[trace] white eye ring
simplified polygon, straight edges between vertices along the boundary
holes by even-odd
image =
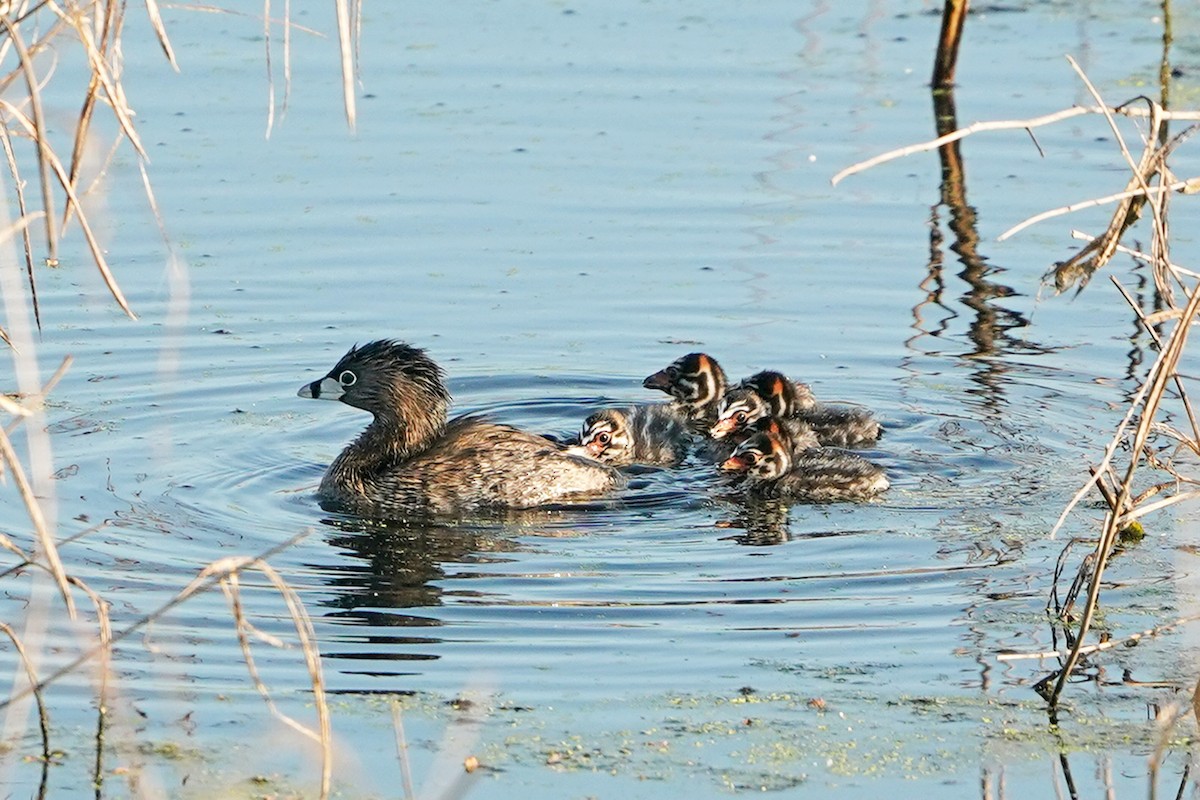
[[[355,373],[349,370],[345,370],[339,375],[338,380],[341,386],[347,388],[356,384],[357,380]]]

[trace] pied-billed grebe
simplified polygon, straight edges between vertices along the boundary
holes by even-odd
[[[717,405],[725,391],[727,383],[726,375],[716,360],[704,353],[691,353],[678,359],[663,369],[645,378],[643,382],[643,387],[667,392],[673,399],[670,405],[675,409],[701,432],[707,434],[707,429],[715,422]]]
[[[614,466],[641,464],[661,466],[676,466],[686,457],[691,437],[682,419],[666,405],[641,405],[632,407],[603,409],[588,416],[584,421],[578,444],[568,448],[568,452],[581,454]]]
[[[809,387],[805,383],[795,382],[777,371],[763,371],[749,377],[740,382],[739,387],[752,390],[763,398],[770,413],[782,419],[799,419],[811,427],[821,445],[841,447],[867,446],[876,442],[882,434],[882,428],[869,410],[854,407],[829,405],[818,403]]]
[[[870,499],[889,488],[889,482],[882,468],[852,453],[822,448],[812,449],[797,453],[779,432],[757,432],[743,442],[721,466],[724,471],[745,474],[744,488],[751,497],[792,502],[832,502]]]
[[[391,517],[431,514],[444,515],[482,509],[525,508],[600,495],[620,485],[620,474],[607,466],[566,452],[545,438],[468,415],[446,422],[450,399],[441,368],[421,349],[389,339],[351,348],[323,378],[301,386],[298,396],[339,401],[374,414],[373,422],[329,465],[318,490],[320,498],[363,515]]]
[[[739,386],[726,392],[719,403],[716,423],[710,429],[709,434],[716,439],[729,439],[739,444],[756,430],[767,430],[766,425],[772,422],[785,430],[795,453],[820,446],[820,442],[812,427],[802,419],[774,414],[768,406],[768,401],[751,388]]]

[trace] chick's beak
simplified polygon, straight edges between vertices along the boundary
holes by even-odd
[[[643,388],[667,391],[670,385],[670,381],[665,370],[661,370],[643,379]]]
[[[720,465],[721,470],[726,471],[745,471],[749,465],[741,456],[733,455]]]
[[[593,457],[598,458],[605,451],[605,446],[596,440],[594,439],[586,443],[586,451]]]
[[[711,428],[709,432],[712,437],[716,439],[720,439],[736,431],[738,425],[733,417],[719,419]]]

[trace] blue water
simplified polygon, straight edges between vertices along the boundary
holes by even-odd
[[[214,559],[261,554],[303,535],[268,559],[311,614],[333,703],[338,788],[348,797],[400,795],[389,697],[401,694],[416,781],[456,780],[467,752],[487,765],[456,790],[475,796],[718,796],[767,788],[807,795],[1052,796],[1067,782],[1060,750],[1080,792],[1141,796],[1155,733],[1146,709],[1171,701],[1172,686],[1122,684],[1122,677],[1188,687],[1196,652],[1185,630],[1096,658],[1054,729],[1032,687],[1055,663],[999,660],[1003,651],[1043,652],[1056,646],[1044,609],[1057,556],[1070,538],[1095,536],[1102,511],[1089,499],[1053,539],[1048,532],[1106,445],[1153,352],[1107,275],[1145,296],[1147,276],[1122,257],[1078,297],[1055,297],[1040,276],[1073,248],[1069,228],[1099,232],[1106,211],[1083,211],[996,243],[998,233],[1034,212],[1121,189],[1125,168],[1103,120],[1078,120],[1036,132],[1044,158],[1022,130],[971,137],[962,147],[984,269],[965,269],[956,256],[935,153],[912,156],[830,186],[829,177],[854,161],[934,136],[927,77],[938,16],[919,4],[522,3],[367,7],[356,132],[342,119],[335,40],[295,33],[290,107],[267,139],[262,27],[249,17],[170,10],[167,20],[183,71],[172,74],[135,14],[128,25],[124,82],[152,160],[148,168],[170,245],[153,223],[128,149],[112,165],[88,204],[138,321],[126,320],[107,297],[77,235],[38,283],[44,329],[31,348],[45,377],[67,353],[75,360],[44,412],[53,458],[57,530],[66,567],[109,601],[116,631],[161,607]],[[640,380],[689,350],[713,353],[733,377],[772,367],[810,382],[819,397],[872,407],[888,430],[870,457],[886,466],[894,487],[876,504],[794,507],[783,525],[750,528],[707,464],[641,472],[615,505],[404,529],[322,512],[312,494],[325,466],[366,421],[359,411],[294,396],[353,344],[386,335],[424,346],[448,372],[457,408],[561,436],[603,404],[656,401]],[[271,719],[249,679],[223,595],[206,591],[117,646],[104,793],[316,792],[312,746]],[[1160,53],[1154,4],[1029,4],[972,15],[959,71],[958,121],[1038,116],[1086,99],[1061,54],[1074,53],[1113,103],[1153,89]],[[1119,637],[1189,613],[1195,520],[1186,504],[1145,520],[1150,534],[1107,572],[1103,625]],[[84,671],[47,689],[63,763],[49,771],[57,793],[89,792],[95,688]],[[43,583],[9,576],[2,604],[8,621],[47,607],[43,673],[79,654],[90,625],[70,626]],[[303,656],[258,643],[254,663],[284,712],[313,721]],[[294,643],[286,608],[260,573],[245,576],[245,601],[256,627]],[[3,782],[31,793],[38,783],[34,727],[20,727]],[[28,543],[28,522],[9,483],[0,530]],[[1186,198],[1178,201],[1174,260],[1195,264]],[[1187,41],[1177,33],[1183,74],[1172,91],[1194,97]],[[64,124],[77,113],[78,95],[65,91],[49,103]],[[300,24],[332,33],[330,8],[298,13]],[[1185,753],[1170,754],[1163,785],[1178,779]],[[1194,175],[1195,156],[1181,147],[1174,171]],[[1178,30],[1195,31],[1194,11],[1176,8]]]

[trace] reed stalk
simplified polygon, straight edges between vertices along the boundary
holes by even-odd
[[[1111,642],[1129,643],[1200,619],[1200,615],[1189,615],[1153,629],[1099,643],[1088,643],[1088,635],[1098,609],[1104,573],[1123,536],[1136,535],[1146,515],[1200,496],[1200,478],[1155,453],[1150,443],[1166,436],[1185,451],[1200,455],[1200,427],[1179,369],[1192,326],[1200,316],[1200,274],[1171,263],[1167,198],[1200,190],[1200,177],[1178,178],[1168,169],[1169,156],[1200,129],[1196,124],[1171,137],[1166,129],[1170,120],[1200,120],[1200,111],[1172,111],[1144,96],[1116,106],[1108,104],[1073,58],[1067,59],[1091,97],[1092,105],[1074,107],[1028,119],[982,122],[952,131],[941,130],[934,140],[893,150],[841,170],[832,179],[834,184],[854,174],[898,158],[943,147],[972,135],[989,131],[1025,129],[1033,136],[1033,129],[1087,115],[1102,115],[1114,137],[1130,176],[1123,190],[1039,213],[1007,229],[1000,238],[1011,237],[1029,226],[1086,208],[1116,203],[1106,230],[1100,236],[1085,236],[1085,247],[1047,272],[1060,292],[1074,286],[1081,287],[1118,252],[1128,252],[1148,264],[1165,308],[1148,316],[1114,277],[1113,281],[1159,352],[1108,445],[1049,533],[1053,537],[1080,502],[1095,491],[1108,507],[1092,552],[1082,559],[1061,602],[1058,589],[1076,539],[1066,544],[1056,564],[1047,605],[1063,623],[1074,621],[1076,631],[1067,633],[1068,648],[1035,653],[1003,653],[996,657],[1004,662],[1022,658],[1059,658],[1060,667],[1037,684],[1052,709],[1056,707],[1070,678],[1084,657],[1117,646]],[[1125,246],[1121,240],[1146,210],[1150,212],[1151,246],[1148,254]],[[1141,153],[1131,150],[1116,120],[1119,115],[1147,122],[1148,130],[1141,136]],[[1187,417],[1187,432],[1157,421],[1171,390]],[[1148,488],[1137,488],[1143,465],[1167,473],[1169,480],[1155,482]],[[1118,473],[1116,459],[1119,453],[1128,452],[1128,461]],[[1082,595],[1082,609],[1076,617],[1076,604]]]
[[[319,797],[328,797],[332,786],[332,730],[314,629],[298,593],[265,560],[306,535],[307,531],[257,556],[215,561],[158,611],[114,629],[107,601],[72,573],[60,552],[61,546],[95,532],[94,526],[60,539],[50,476],[53,459],[45,426],[43,401],[71,364],[68,357],[48,381],[37,380],[36,334],[42,327],[38,272],[59,262],[64,236],[78,234],[114,301],[130,318],[136,318],[101,245],[84,201],[90,193],[104,190],[105,167],[126,149],[137,164],[152,215],[171,251],[147,166],[149,160],[135,123],[136,115],[122,83],[125,22],[131,6],[119,0],[32,1],[6,4],[0,19],[0,95],[0,145],[12,186],[10,198],[17,220],[0,224],[0,257],[19,252],[24,263],[0,274],[0,291],[8,314],[0,327],[0,341],[10,348],[20,381],[21,396],[0,395],[0,413],[8,416],[0,426],[0,474],[21,501],[34,545],[17,544],[19,536],[0,531],[0,550],[9,558],[0,579],[27,573],[52,577],[64,610],[80,631],[79,654],[54,670],[38,670],[39,630],[19,636],[10,621],[0,621],[0,631],[12,645],[26,674],[26,686],[17,686],[0,703],[0,711],[32,697],[38,708],[42,773],[40,796],[45,796],[54,734],[47,708],[47,694],[60,678],[94,666],[97,713],[93,778],[98,797],[103,780],[109,706],[117,678],[112,667],[114,646],[195,595],[220,587],[226,594],[250,679],[274,714],[319,743],[321,754]],[[247,569],[264,575],[287,609],[305,663],[316,708],[316,726],[305,726],[281,714],[254,664],[252,640],[282,646],[251,624],[241,598],[239,575]],[[356,117],[354,96],[362,0],[334,0],[347,124],[353,129]],[[74,48],[85,63],[78,115],[62,132],[53,132],[47,118],[47,92],[67,88],[73,75],[50,57]],[[290,2],[284,1],[283,19],[271,18],[269,1],[261,20],[265,30],[283,29],[285,92],[290,89],[292,31],[316,33],[291,22]],[[171,69],[180,69],[158,0],[143,3],[155,40]],[[87,146],[105,121],[116,127],[115,138],[91,184],[84,183],[93,149]],[[22,460],[10,437],[23,425],[32,455]],[[78,620],[74,594],[87,596],[93,612]],[[267,134],[275,123],[272,84],[272,103],[268,109]],[[200,11],[232,14],[209,7],[193,7]],[[271,72],[268,35],[268,80]]]

